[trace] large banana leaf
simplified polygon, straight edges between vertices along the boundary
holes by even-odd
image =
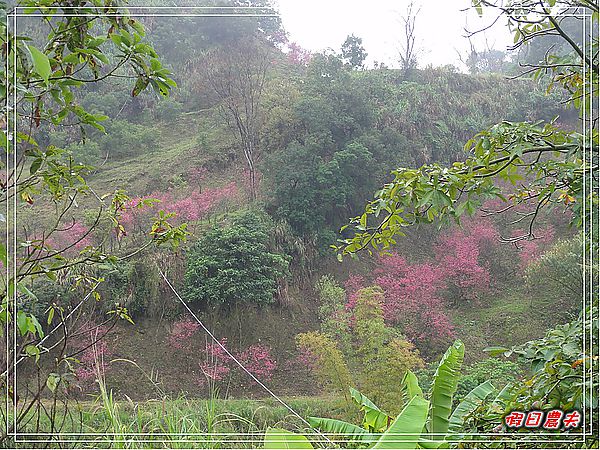
[[[473,389],[456,408],[452,414],[449,421],[448,431],[452,433],[460,431],[462,429],[466,416],[472,413],[495,389],[491,382],[488,380]]]
[[[415,374],[411,371],[407,370],[403,377],[401,384],[402,388],[402,392],[403,400],[404,404],[408,403],[412,398],[416,396],[423,397],[423,393],[419,385],[418,380]]]
[[[353,388],[350,388],[351,398],[360,406],[360,410],[364,412],[363,426],[369,431],[382,432],[386,430],[391,420],[390,416],[380,410],[372,401],[357,390]]]
[[[464,344],[457,340],[446,352],[442,358],[434,375],[434,382],[432,388],[430,400],[430,410],[428,428],[433,435],[433,440],[443,439],[443,435],[447,434],[449,423],[449,419],[452,409],[452,400],[457,388],[460,375],[460,371],[464,357]]]
[[[496,405],[499,406],[504,407],[505,404],[512,399],[513,395],[512,390],[515,388],[509,384],[508,384],[500,391],[492,403],[492,405]]]
[[[382,434],[379,439],[372,448],[375,449],[416,449],[425,425],[427,418],[429,402],[421,397],[415,396],[405,407],[386,432]]]
[[[264,449],[278,450],[293,449],[315,449],[305,436],[296,434],[283,429],[269,428],[265,431],[264,444]]]
[[[309,417],[308,420],[312,427],[317,428],[328,433],[336,434],[341,436],[346,440],[355,440],[361,442],[370,444],[376,441],[379,436],[368,431],[358,426],[342,421],[333,419],[314,417]]]

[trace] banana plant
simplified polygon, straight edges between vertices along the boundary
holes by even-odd
[[[448,448],[450,442],[455,442],[463,438],[462,430],[465,420],[496,388],[488,381],[484,382],[471,391],[456,408],[452,411],[453,397],[457,388],[464,356],[464,344],[457,340],[444,354],[435,372],[432,387],[427,400],[420,387],[416,375],[408,370],[401,382],[405,407],[398,416],[394,418],[381,410],[368,398],[355,389],[350,389],[351,397],[364,414],[361,426],[338,420],[314,417],[308,419],[312,427],[330,435],[343,437],[345,442],[353,442],[363,448],[382,449],[412,449],[423,448],[427,449]],[[286,434],[277,434],[280,447],[268,447],[267,440],[271,445],[273,433],[266,432],[265,439],[265,448],[313,448],[311,447],[281,446],[281,441],[285,440]],[[293,435],[293,440],[288,441],[288,445],[299,445],[298,435]],[[302,440],[302,445],[311,444],[308,440]]]
[[[378,449],[416,449],[426,422],[429,405],[428,401],[421,397],[414,397],[404,408],[397,418],[393,421],[385,432],[373,436],[373,441],[370,437],[362,442],[371,444],[367,448]],[[304,436],[280,429],[269,428],[265,433],[264,444],[264,449],[310,449],[314,448],[308,439]],[[332,421],[325,427],[334,425],[336,430],[328,433],[341,434],[348,431],[352,434],[343,436],[352,440],[357,434],[365,436],[370,433],[359,427],[340,421]],[[321,440],[326,439],[324,434]]]

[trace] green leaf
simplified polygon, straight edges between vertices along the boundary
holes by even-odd
[[[47,83],[50,75],[52,73],[50,63],[48,57],[43,53],[35,47],[30,45],[26,45],[32,60],[33,67],[36,73]]]
[[[7,255],[7,251],[6,246],[2,243],[0,243],[0,259],[5,269],[7,266],[8,260]]]
[[[139,76],[134,87],[131,94],[133,98],[134,97],[136,96],[145,89],[149,83],[149,79],[145,77]]]
[[[17,286],[17,290],[22,293],[26,295],[31,299],[35,301],[39,301],[38,300],[35,294],[31,291],[22,283],[18,283]]]
[[[287,449],[312,449],[314,448],[305,436],[299,435],[282,429],[268,428],[265,433],[264,442],[264,449],[276,449],[280,450]]]
[[[39,362],[40,354],[40,350],[37,346],[30,344],[25,347],[25,352],[27,356],[32,357],[30,356],[35,356],[36,363],[38,360]]]
[[[490,356],[497,356],[503,354],[508,351],[511,351],[508,348],[499,346],[492,346],[484,349],[483,351],[490,354]]]
[[[326,418],[313,417],[309,417],[308,420],[311,426],[328,433],[337,434],[344,438],[346,440],[354,440],[366,443],[372,443],[377,440],[378,436],[358,426],[344,421]]]
[[[155,72],[161,69],[162,68],[162,64],[161,63],[158,59],[154,58],[151,58],[150,60],[151,70]]]
[[[3,129],[2,132],[0,134],[0,147],[5,148],[3,149],[8,150],[8,138],[6,133]],[[6,96],[0,94],[0,96]]]
[[[133,20],[135,19],[130,19],[129,22],[130,26],[132,26],[142,37],[145,33],[144,27],[140,22]]]
[[[23,311],[18,311],[17,316],[17,326],[19,331],[21,335],[22,336],[26,335],[28,331],[28,325],[27,316],[25,312]]]
[[[57,281],[57,277],[55,272],[51,271],[45,273],[46,277],[53,281]]]
[[[44,335],[43,329],[41,325],[35,316],[31,315],[28,318],[29,323],[28,326],[29,329],[40,338],[42,338]]]
[[[446,352],[442,358],[434,375],[434,382],[432,387],[431,398],[429,433],[442,434],[448,432],[449,420],[450,414],[452,410],[452,400],[457,388],[460,375],[460,371],[464,357],[464,344],[457,340]],[[434,440],[441,439],[441,436],[435,436]]]
[[[450,206],[452,205],[452,201],[450,197],[445,193],[441,191],[437,190],[436,189],[433,193],[432,202],[434,206],[441,207],[446,206]]]
[[[112,33],[111,35],[110,33],[110,38],[117,48],[121,47],[122,43],[123,45],[123,40],[121,36],[114,33]]]
[[[169,94],[169,86],[165,83],[162,81],[158,79],[151,79],[150,82],[154,90],[158,93],[163,96],[168,96]]]
[[[61,379],[60,375],[59,375],[55,373],[50,373],[46,382],[46,385],[50,391],[54,393],[59,384]]]
[[[93,38],[88,41],[87,43],[87,47],[90,48],[97,48],[104,43],[107,39],[107,38],[103,36],[101,37]]]
[[[52,322],[54,315],[55,311],[54,307],[50,307],[49,311],[48,312],[47,323],[49,326]]]
[[[419,385],[418,380],[415,374],[411,371],[407,370],[403,377],[402,382],[402,389],[403,399],[405,404],[409,402],[413,398],[417,396],[419,397],[423,397],[423,393]]]
[[[421,397],[415,396],[405,407],[400,414],[372,448],[375,449],[415,449],[423,431],[427,417],[429,405],[428,401]]]
[[[451,432],[457,432],[462,429],[466,416],[472,413],[495,389],[489,380],[488,380],[478,386],[468,393],[464,399],[456,408],[450,417],[448,431]]]
[[[390,417],[379,409],[372,401],[357,390],[351,387],[350,389],[351,398],[360,406],[360,410],[364,412],[363,426],[369,430],[377,432],[383,431],[387,428],[390,418]]]
[[[31,164],[30,169],[30,174],[32,175],[36,173],[39,169],[40,168],[43,161],[42,158],[35,158]]]

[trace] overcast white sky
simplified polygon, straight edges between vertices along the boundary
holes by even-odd
[[[397,59],[399,43],[403,35],[401,17],[406,11],[409,0],[275,0],[282,18],[284,28],[288,31],[291,40],[312,51],[319,51],[329,48],[339,51],[342,43],[349,34],[354,34],[363,39],[363,44],[368,54],[367,62],[380,61],[392,66]],[[482,20],[473,9],[461,11],[471,6],[471,0],[416,0],[414,4],[421,7],[416,24],[417,45],[422,49],[419,60],[420,66],[453,64],[460,67],[457,50],[466,55],[470,48],[468,40],[464,37],[466,25],[471,30],[479,29],[491,23],[495,17],[494,11],[485,11]],[[472,38],[477,50],[486,48],[486,42],[492,48],[503,50],[512,43],[512,39],[504,21],[500,21],[483,35]]]

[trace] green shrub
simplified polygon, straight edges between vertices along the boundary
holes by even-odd
[[[143,260],[138,260],[130,263],[127,274],[130,286],[131,294],[130,300],[126,305],[131,315],[135,315],[142,314],[152,316],[158,315],[159,285],[160,277],[156,265],[150,262]]]
[[[102,158],[100,147],[98,143],[89,139],[84,142],[79,142],[71,144],[66,146],[66,150],[71,152],[75,161],[79,163],[88,164],[93,166],[97,166],[101,162]]]
[[[460,401],[473,389],[482,383],[489,380],[495,386],[501,388],[506,385],[514,382],[518,379],[522,369],[520,365],[514,362],[493,358],[489,358],[477,362],[467,367],[464,374],[460,379],[456,395],[456,400]]]
[[[104,302],[104,308],[113,308],[115,303],[119,303],[127,308],[129,315],[135,319],[141,316],[155,317],[161,313],[159,284],[160,279],[156,265],[150,260],[142,258],[126,262],[120,262],[113,268],[100,273],[106,281],[99,286]]]
[[[537,259],[530,263],[525,271],[526,288],[531,297],[540,300],[535,302],[536,306],[542,306],[554,309],[558,308],[565,313],[570,313],[574,318],[580,308],[583,289],[582,250],[582,242],[579,235],[570,239],[560,240]],[[591,269],[597,272],[597,265]]]
[[[337,284],[332,275],[325,275],[319,279],[315,287],[318,294],[320,302],[319,311],[319,318],[321,321],[321,330],[334,338],[342,350],[346,351],[350,349],[349,330],[349,321],[350,313],[345,309],[346,297],[345,290]]]
[[[155,106],[152,111],[156,119],[161,120],[167,122],[174,122],[178,118],[181,113],[183,109],[182,103],[170,97],[159,100]]]
[[[347,311],[344,304],[345,296],[343,289],[336,284],[332,277],[322,277],[317,286],[321,299],[322,332],[314,332],[301,334],[297,336],[298,347],[320,383],[330,391],[346,394],[348,385],[354,384],[374,401],[382,405],[387,411],[398,412],[402,406],[402,394],[400,381],[407,370],[422,368],[424,364],[417,350],[393,328],[387,326],[384,322],[382,309],[383,291],[378,286],[362,289],[353,296],[352,300],[355,304],[353,311]]]
[[[493,385],[500,389],[509,384],[517,381],[522,371],[522,366],[517,363],[505,360],[501,360],[496,358],[487,358],[465,367],[459,381],[455,398],[456,403],[462,401],[467,394],[473,389],[486,381],[490,381]],[[419,383],[424,391],[430,390],[433,380],[435,371],[438,363],[434,362],[418,372]]]
[[[189,302],[202,302],[208,305],[216,305],[232,306],[240,303],[263,305],[272,303],[278,286],[278,280],[287,273],[288,259],[286,255],[275,253],[270,250],[270,225],[263,215],[253,211],[246,211],[236,218],[231,225],[221,228],[213,228],[204,235],[189,252],[186,272],[184,293]]]
[[[336,342],[330,338],[327,334],[319,332],[308,332],[297,335],[296,340],[301,353],[302,362],[308,366],[313,372],[316,377],[318,382],[329,392],[345,396],[353,382],[344,356],[338,347]]]
[[[356,295],[356,305],[354,309],[353,332],[353,340],[355,351],[355,359],[352,366],[356,368],[358,375],[358,387],[372,399],[386,410],[392,412],[399,412],[402,406],[402,390],[399,382],[408,370],[422,368],[424,364],[417,350],[393,328],[387,326],[384,321],[382,308],[383,298],[383,290],[377,286],[361,289]]]

